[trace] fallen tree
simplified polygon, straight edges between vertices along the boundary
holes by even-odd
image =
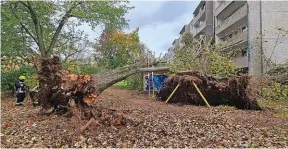
[[[54,57],[50,58],[42,58],[40,62],[37,58],[34,59],[34,63],[37,70],[39,83],[39,88],[38,92],[35,96],[36,99],[38,99],[40,105],[44,109],[48,109],[52,108],[57,109],[59,113],[66,113],[69,109],[75,113],[82,114],[86,117],[90,118],[99,116],[103,109],[99,108],[94,113],[91,111],[98,96],[106,89],[116,83],[136,73],[140,72],[151,71],[151,70],[140,67],[147,65],[136,64],[127,66],[112,70],[108,70],[104,72],[97,74],[93,75],[81,74],[79,75],[70,73],[62,67],[60,61],[58,57]],[[150,68],[154,71],[161,70],[167,70],[167,68]]]
[[[183,73],[178,73],[172,77],[168,78],[162,89],[161,89],[157,95],[158,100],[167,100],[168,97],[179,83],[180,85],[176,91],[173,97],[168,101],[174,103],[179,102],[196,105],[205,105],[205,103],[193,85],[193,81],[197,85],[210,105],[218,106],[219,105],[225,105],[234,106],[240,109],[246,109],[259,110],[262,108],[258,104],[256,99],[251,92],[250,85],[250,81],[251,77],[247,75],[244,75],[226,78],[221,79],[217,79],[213,77],[204,75],[200,75],[199,73],[195,72],[181,72]]]

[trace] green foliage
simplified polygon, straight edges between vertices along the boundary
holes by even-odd
[[[62,64],[66,69],[72,73],[77,74],[94,74],[98,73],[101,69],[102,68],[95,64],[89,64],[83,63],[79,61],[73,61],[70,59],[66,60],[68,61],[62,63]]]
[[[115,86],[121,88],[127,88],[128,84],[126,80],[121,80],[123,81],[117,82],[117,83],[112,86]]]
[[[225,110],[236,110],[237,108],[233,106],[223,105],[219,105],[221,106],[216,106],[219,108]]]
[[[126,79],[127,83],[127,89],[134,90],[142,91],[143,89],[143,77],[141,73],[137,74],[131,76]]]
[[[114,85],[114,86],[122,88],[131,90],[135,90],[142,91],[143,89],[143,78],[142,74],[137,74],[133,75],[129,77],[125,80],[119,82]]]
[[[81,65],[83,66],[80,66],[80,72],[83,74],[95,74],[99,72],[99,68],[98,67],[93,65],[89,66],[85,65]]]
[[[125,15],[132,7],[127,6],[128,1],[49,1],[6,1],[1,3],[1,26],[2,32],[1,36],[6,38],[1,38],[2,43],[0,49],[4,49],[2,54],[6,56],[18,56],[29,55],[37,53],[43,56],[49,56],[53,54],[58,54],[64,51],[67,56],[75,52],[75,46],[69,51],[62,44],[70,46],[72,41],[73,43],[76,38],[78,43],[80,43],[79,37],[83,35],[74,27],[78,27],[81,25],[90,25],[94,30],[97,26],[102,25],[121,29],[127,27],[127,20],[125,19]],[[67,27],[69,29],[64,32],[63,26]],[[35,46],[31,50],[31,45]],[[61,39],[57,40],[59,36]]]
[[[36,72],[34,68],[30,66],[24,66],[26,67],[22,67],[18,70],[13,70],[6,72],[2,72],[1,75],[1,90],[5,91],[10,90],[12,90],[14,87],[15,82],[18,78],[20,75],[24,75],[26,78],[25,82],[30,88],[36,86],[37,84],[36,76]]]
[[[273,109],[273,115],[277,117],[284,118],[288,119],[288,104],[287,100],[258,100],[258,104],[259,103],[261,107],[266,108]]]
[[[271,100],[284,100],[288,101],[288,85],[283,85],[279,83],[275,82],[274,82],[269,86],[265,87],[261,89],[260,94],[264,99]]]
[[[109,30],[105,29],[100,37],[99,42],[96,46],[95,49],[97,53],[100,53],[101,57],[97,58],[99,61],[109,69],[114,69],[128,64],[132,64],[140,60],[142,56],[142,52],[140,46],[140,42],[138,33],[139,29],[138,28],[136,29],[130,33],[124,33],[120,30],[116,29],[111,31],[112,30]]]
[[[185,44],[184,48],[179,49],[175,49],[175,55],[173,61],[173,62],[170,67],[172,68],[172,72],[185,71],[197,71],[204,74],[213,75],[217,77],[225,77],[227,76],[236,74],[236,68],[232,61],[233,54],[228,52],[223,52],[223,47],[225,47],[225,44],[221,43],[213,44],[213,40],[205,41],[201,41],[194,39],[192,34],[188,33],[186,33],[183,37],[183,41]]]

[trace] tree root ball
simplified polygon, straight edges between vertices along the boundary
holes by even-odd
[[[197,85],[200,90],[210,105],[216,106],[221,105],[235,106],[236,108],[241,109],[258,110],[262,110],[258,103],[256,99],[251,92],[250,86],[249,82],[252,76],[244,75],[231,77],[222,79],[217,79],[209,76],[203,75],[198,74],[200,73],[192,72],[186,72],[184,73],[179,73],[167,79],[167,80],[163,87],[157,95],[157,99],[165,101],[169,96],[178,84],[181,84],[175,93],[169,101],[171,103],[175,103],[179,102],[187,104],[198,105],[202,106],[206,105],[200,95],[197,91],[193,84],[193,81]]]
[[[57,106],[62,106],[67,107],[72,104],[76,104],[78,106],[89,106],[94,102],[98,95],[95,94],[95,88],[93,85],[93,79],[91,75],[82,74],[82,75],[71,74],[66,70],[61,65],[59,57],[53,57],[49,58],[41,58],[41,65],[37,71],[38,75],[39,83],[39,90],[36,96],[41,106],[46,109]]]

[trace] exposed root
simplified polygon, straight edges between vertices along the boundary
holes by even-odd
[[[250,92],[248,88],[249,84],[250,76],[246,75],[238,76],[234,77],[226,78],[219,80],[215,78],[208,76],[198,74],[200,73],[190,72],[186,72],[184,73],[180,73],[169,78],[168,79],[163,87],[158,94],[157,98],[161,100],[166,100],[176,86],[180,83],[180,86],[172,98],[169,102],[174,102],[172,103],[180,102],[188,104],[199,105],[205,105],[205,103],[193,85],[193,82],[196,83],[200,90],[203,94],[207,100],[210,105],[218,106],[219,105],[225,105],[234,106],[240,109],[248,109],[259,110],[262,108],[258,104],[256,98]]]

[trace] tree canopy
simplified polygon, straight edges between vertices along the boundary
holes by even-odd
[[[132,7],[127,6],[128,1],[50,1],[7,1],[5,2],[1,2],[1,23],[2,35],[1,42],[2,56],[6,56],[13,57],[18,56],[22,57],[29,55],[37,54],[43,57],[48,57],[52,55],[57,55],[61,52],[66,54],[67,57],[79,49],[75,50],[76,45],[71,43],[85,40],[85,35],[74,28],[80,26],[86,23],[94,29],[99,25],[103,25],[109,28],[116,28],[121,29],[127,27],[127,21],[124,16]],[[82,43],[84,46],[86,42]],[[62,46],[66,47],[61,49]],[[69,28],[66,30],[63,28]],[[67,48],[69,45],[71,48]],[[72,51],[67,52],[70,49]]]
[[[100,37],[99,41],[95,47],[95,50],[99,53],[100,57],[97,58],[101,59],[100,62],[104,63],[107,67],[112,69],[120,66],[124,66],[124,65],[133,63],[142,59],[144,50],[143,47],[140,42],[138,33],[139,29],[138,28],[129,33],[124,33],[117,29],[111,30],[104,30],[101,36]]]

